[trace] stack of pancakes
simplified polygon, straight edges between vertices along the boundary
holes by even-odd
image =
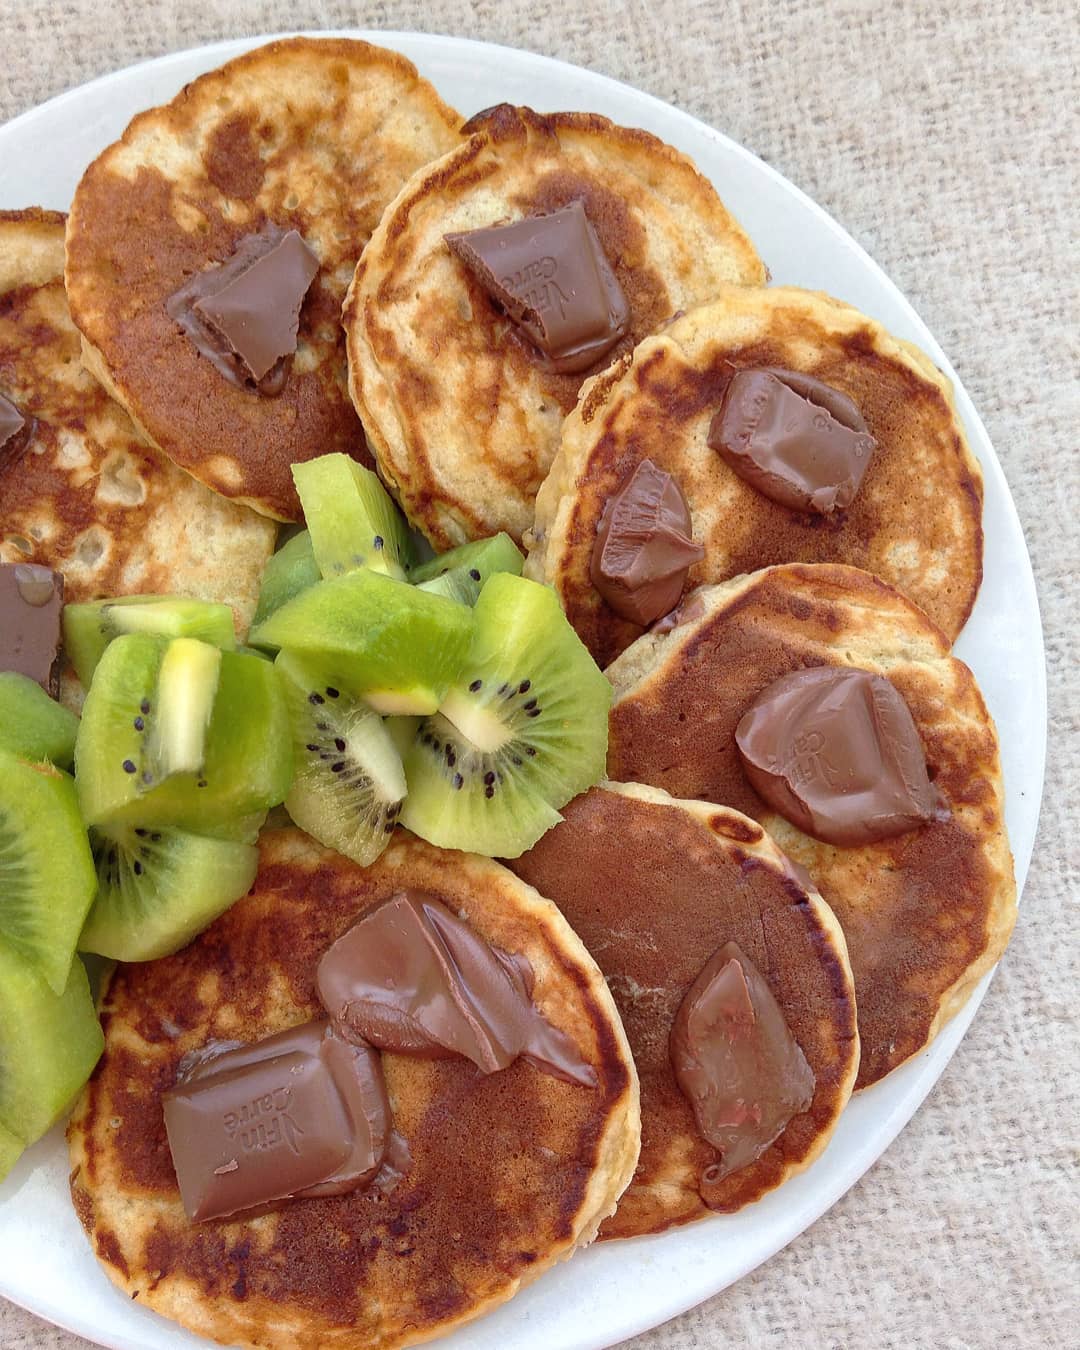
[[[107,1051],[70,1124],[74,1204],[110,1277],[132,1296],[212,1338],[250,1346],[402,1346],[474,1318],[595,1235],[628,1237],[747,1205],[810,1164],[826,1145],[847,1101],[927,1045],[1005,948],[1016,908],[995,731],[969,670],[949,654],[982,579],[981,478],[944,377],[924,355],[851,307],[822,294],[772,286],[751,242],[689,159],[647,134],[581,111],[544,115],[502,104],[463,122],[401,56],[359,41],[291,39],[256,50],[191,83],[171,103],[144,113],[85,172],[67,218],[35,209],[0,213],[0,390],[37,421],[28,449],[0,460],[0,560],[42,562],[65,572],[68,599],[166,591],[230,602],[243,636],[277,527],[300,514],[288,466],[335,449],[374,466],[436,550],[505,530],[530,548],[526,574],[548,583],[615,688],[607,781],[570,804],[561,823],[509,869],[398,837],[375,867],[360,870],[293,831],[265,834],[253,893],[174,958],[118,972],[104,1000]],[[465,1063],[385,1057],[391,1102],[415,1161],[394,1192],[297,1201],[256,1218],[192,1226],[184,1217],[164,1135],[160,1103],[183,1055],[211,1038],[257,1040],[312,1015],[317,955],[371,905],[406,885],[432,890],[537,972],[536,1000],[597,1071],[596,1089],[571,1088],[522,1064],[486,1079]],[[824,845],[771,811],[740,772],[733,727],[756,696],[781,675],[812,666],[854,666],[890,680],[909,705],[943,810],[926,828],[873,845]],[[759,969],[814,1077],[813,1097],[752,1164],[722,1177],[674,1074],[667,1046],[675,1013],[707,960],[732,941]],[[590,371],[555,371],[447,248],[443,236],[556,211],[580,201],[627,302],[623,334]],[[710,424],[735,373],[764,366],[807,374],[854,400],[878,446],[853,503],[827,519],[777,504],[738,475],[708,444]],[[265,227],[298,231],[319,260],[284,390],[271,399],[226,381],[169,317],[169,297]],[[676,478],[704,555],[690,570],[681,607],[651,631],[614,611],[592,583],[591,557],[604,508],[645,459]]]

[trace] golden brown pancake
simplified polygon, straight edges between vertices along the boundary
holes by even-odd
[[[352,395],[381,468],[410,516],[439,550],[504,529],[518,541],[532,521],[535,495],[558,447],[560,423],[573,406],[585,375],[548,373],[533,350],[446,248],[443,234],[518,220],[581,200],[630,305],[629,335],[602,360],[606,366],[676,311],[709,298],[721,282],[757,284],[765,280],[765,266],[714,190],[687,158],[644,131],[622,128],[593,113],[542,114],[503,103],[467,122],[468,141],[412,178],[385,216],[362,257],[344,309]]]
[[[1005,948],[1016,917],[1016,888],[1004,821],[1004,794],[995,728],[969,668],[950,656],[946,636],[906,597],[866,572],[836,565],[779,566],[698,591],[685,603],[687,620],[666,636],[645,634],[606,671],[614,686],[608,765],[610,776],[650,783],[681,797],[723,802],[761,822],[788,856],[805,866],[844,930],[855,980],[862,1054],[857,1087],[872,1084],[926,1046],[959,1009]],[[931,779],[948,815],[894,838],[855,847],[833,846],[808,837],[765,806],[742,774],[734,739],[735,726],[754,698],[777,678],[799,668],[825,665],[854,666],[888,678],[905,699],[919,733]]]
[[[0,452],[0,563],[34,562],[63,571],[68,602],[135,593],[176,593],[231,604],[242,635],[253,614],[263,568],[272,551],[276,529],[273,523],[212,493],[143,442],[126,414],[79,363],[79,336],[69,316],[64,289],[64,216],[34,209],[0,212],[0,390],[37,421],[26,450],[16,457]]]
[[[416,168],[457,144],[459,119],[402,55],[357,40],[295,38],[257,48],[186,86],[171,103],[140,114],[88,169],[76,192],[67,231],[67,283],[73,316],[85,339],[84,357],[150,439],[189,472],[217,491],[280,519],[297,519],[300,509],[289,472],[290,463],[339,450],[371,464],[349,400],[339,309],[357,259],[389,201]],[[170,319],[164,303],[193,275],[229,258],[240,240],[269,223],[300,232],[322,264],[301,311],[298,347],[286,387],[278,397],[264,398],[225,380]]]
[[[335,1347],[380,1350],[424,1341],[493,1308],[594,1234],[632,1176],[639,1143],[638,1087],[629,1049],[603,976],[555,907],[490,859],[442,851],[400,833],[373,867],[362,869],[290,828],[262,835],[260,871],[252,891],[180,954],[149,964],[118,968],[103,1004],[106,1050],[69,1126],[74,1206],[106,1271],[125,1293],[202,1335],[234,1345],[313,1350]],[[534,1001],[548,1020],[568,1033],[599,1079],[596,1089],[568,1084],[520,1059],[504,1071],[486,1076],[464,1059],[426,1060],[386,1054],[382,1058],[395,1127],[406,1138],[412,1162],[395,1190],[293,1201],[257,1218],[192,1225],[181,1207],[162,1119],[161,1095],[174,1081],[180,1056],[212,1039],[253,1041],[321,1014],[314,988],[315,965],[328,947],[374,904],[409,886],[429,892],[465,916],[485,938],[510,953],[525,953],[535,973]]]
[[[796,561],[846,563],[873,572],[907,594],[954,640],[971,611],[982,576],[982,478],[956,411],[949,382],[916,347],[891,337],[877,322],[827,295],[791,288],[753,289],[720,287],[715,302],[687,314],[637,347],[630,366],[599,377],[583,389],[578,405],[565,422],[560,450],[537,499],[533,547],[525,575],[554,584],[571,621],[601,666],[611,661],[644,630],[613,613],[591,584],[589,569],[596,529],[607,500],[646,457],[676,478],[690,505],[695,540],[707,550],[704,560],[692,568],[687,586],[718,582],[765,566]],[[851,507],[828,518],[776,504],[741,478],[705,443],[711,421],[735,370],[774,366],[806,373],[850,396],[879,444]]]
[[[601,965],[623,1020],[641,1082],[642,1146],[637,1171],[614,1216],[601,1227],[601,1238],[627,1237],[654,1232],[716,1212],[732,1212],[756,1200],[808,1166],[823,1150],[853,1089],[859,1056],[852,977],[840,925],[817,893],[804,887],[763,829],[735,811],[699,802],[678,801],[658,790],[634,784],[603,783],[563,808],[564,821],[509,866],[555,902]],[[704,1176],[719,1154],[698,1132],[690,1105],[679,1089],[668,1050],[671,1027],[684,997],[710,956],[727,942],[734,940],[764,976],[816,1078],[811,1108],[795,1117],[756,1162],[713,1183]]]

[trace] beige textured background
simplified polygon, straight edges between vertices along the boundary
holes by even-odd
[[[1049,1350],[1080,1347],[1080,964],[1076,940],[1080,866],[1080,758],[1075,605],[1080,574],[1080,315],[1078,225],[1080,136],[1075,9],[1064,0],[953,0],[950,4],[871,0],[660,0],[608,6],[591,0],[558,0],[401,3],[155,3],[143,0],[0,0],[0,122],[90,77],[151,56],[222,37],[290,28],[355,27],[418,29],[489,39],[589,66],[649,91],[720,128],[773,164],[836,216],[900,285],[949,354],[989,429],[1017,502],[1034,563],[1046,632],[1050,685],[1049,763],[1040,830],[1016,936],[974,1025],[928,1101],[889,1151],[844,1199],[795,1243],[732,1290],[629,1344],[636,1350],[928,1347],[938,1350]],[[0,1345],[11,1350],[71,1350],[88,1345],[0,1301]]]

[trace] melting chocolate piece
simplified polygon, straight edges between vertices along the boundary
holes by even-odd
[[[35,418],[26,416],[9,398],[0,393],[0,467],[12,463],[21,456],[29,444],[37,424]]]
[[[788,1027],[782,1011],[763,976],[733,941],[719,948],[702,969],[681,1004],[670,1034],[670,1057],[679,1087],[691,1105],[700,1134],[721,1152],[721,1160],[706,1171],[704,1179],[709,1185],[754,1162],[780,1135],[794,1116],[810,1107],[815,1089],[815,1076]]]
[[[775,369],[751,369],[737,372],[727,387],[721,407],[711,422],[706,441],[737,474],[770,499],[793,509],[828,515],[851,504],[860,486],[877,442],[869,434],[860,412],[846,395],[802,373]]]
[[[690,567],[704,558],[704,549],[693,542],[689,508],[676,480],[645,458],[621,490],[608,499],[597,528],[597,535],[591,558],[590,573],[593,585],[613,611],[630,621],[645,626],[673,610],[680,600]]]
[[[857,845],[879,841],[917,828],[936,816],[939,809],[937,794],[930,783],[918,731],[904,699],[887,679],[856,668],[827,666],[795,671],[767,686],[742,717],[736,729],[736,745],[748,781],[768,805],[806,833],[834,845]]]
[[[0,564],[0,670],[17,672],[37,681],[54,699],[59,693],[59,655],[64,585],[63,575],[38,564]]]
[[[567,1035],[549,1024],[531,1002],[532,971],[525,957],[509,955],[492,946],[435,898],[412,890],[397,894],[359,921],[328,950],[317,968],[316,981],[319,996],[332,1019],[351,1035],[386,1051],[430,1057],[465,1056],[487,1074],[506,1068],[521,1054],[547,1073],[574,1083],[595,1086],[596,1076]]]
[[[204,357],[232,383],[265,396],[279,395],[285,385],[291,356],[296,352],[300,307],[320,264],[317,258],[297,231],[269,225],[259,232],[241,239],[230,259],[195,276],[166,301],[166,309]]]
[[[499,306],[518,324],[557,372],[577,373],[595,365],[627,331],[630,314],[628,303],[580,200],[548,215],[533,216],[511,224],[445,235],[446,243]]]
[[[164,1096],[165,1124],[185,1211],[193,1221],[209,1220],[295,1198],[342,1194],[369,1183],[379,1173],[389,1137],[389,1110],[378,1056],[368,1048],[344,1042],[324,1019],[299,1026],[252,1045],[214,1044],[181,1061],[177,1082]]]

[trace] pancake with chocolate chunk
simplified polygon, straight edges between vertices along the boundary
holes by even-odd
[[[646,458],[673,476],[689,504],[694,542],[704,547],[704,559],[690,568],[687,587],[717,582],[770,565],[791,562],[838,562],[869,570],[905,592],[955,641],[973,606],[982,575],[982,478],[956,410],[950,384],[919,349],[890,335],[873,319],[823,294],[791,288],[753,289],[722,287],[715,301],[687,314],[638,346],[630,363],[590,382],[564,425],[560,450],[539,495],[526,576],[553,583],[574,626],[601,666],[612,661],[646,626],[618,615],[597,592],[590,570],[597,529],[607,504]],[[853,413],[853,449],[858,453],[858,420],[877,445],[849,483],[850,504],[819,497],[820,511],[765,495],[765,475],[743,460],[743,474],[731,465],[738,456],[720,451],[729,387],[737,374],[754,370],[779,372],[811,397],[770,386],[784,398],[765,448],[778,457],[799,450],[783,434],[786,419],[801,411],[810,422]],[[749,438],[756,409],[736,433]]]
[[[831,911],[805,879],[801,879],[762,828],[736,811],[699,802],[674,800],[664,792],[634,784],[603,783],[563,808],[564,820],[509,866],[557,903],[602,968],[623,1020],[641,1081],[642,1146],[637,1170],[615,1213],[601,1228],[601,1238],[627,1237],[659,1231],[716,1212],[732,1212],[756,1200],[806,1167],[824,1148],[851,1093],[859,1058],[852,977],[842,933]],[[674,1071],[670,1040],[680,1005],[713,954],[733,942],[755,966],[777,1000],[782,1017],[812,1073],[812,1097],[755,1160],[718,1178],[724,1155],[703,1137]],[[781,1095],[782,1083],[758,1081],[752,1112]]]
[[[64,572],[66,601],[83,601],[112,595],[171,592],[231,604],[241,634],[252,618],[262,571],[274,547],[275,525],[242,506],[222,499],[184,473],[142,439],[124,412],[80,364],[78,334],[70,318],[64,290],[64,216],[35,209],[0,212],[0,397],[18,409],[24,426],[0,445],[0,563],[37,563]]]
[[[589,370],[604,369],[676,311],[707,300],[721,283],[760,284],[766,273],[749,240],[690,160],[646,132],[617,126],[601,116],[583,113],[540,114],[503,103],[472,118],[462,130],[472,133],[464,144],[414,176],[388,211],[362,257],[345,306],[351,392],[382,471],[413,521],[439,549],[504,530],[518,540],[532,521],[535,495],[558,446],[559,428]],[[479,242],[471,232],[541,216],[535,239],[493,236]],[[495,298],[480,278],[508,283],[514,295]],[[575,359],[568,360],[552,325],[564,327]],[[546,329],[554,345],[555,358],[535,345]],[[581,206],[588,224],[582,236],[572,216]],[[519,326],[507,307],[528,309]],[[466,235],[452,253],[445,236]],[[574,342],[578,323],[584,323],[583,346]],[[569,208],[562,229],[555,218]],[[478,252],[494,260],[492,273]]]
[[[354,40],[297,38],[269,43],[188,84],[171,103],[140,114],[86,171],[74,197],[68,228],[67,282],[72,314],[84,337],[84,358],[149,438],[184,469],[218,492],[281,520],[300,517],[289,464],[337,450],[371,464],[348,395],[340,307],[357,259],[387,204],[414,170],[457,144],[459,119],[406,59],[394,52]],[[184,288],[218,285],[223,264],[241,269],[294,230],[316,257],[319,272],[306,292],[286,293],[284,268],[254,291],[275,294],[279,318],[303,297],[293,357],[282,352],[268,380],[226,347],[223,360],[215,351],[220,311],[190,316],[199,299]],[[182,325],[197,329],[194,341]]]
[[[228,1344],[306,1350],[340,1347],[386,1349],[426,1340],[488,1311],[593,1235],[631,1178],[639,1146],[638,1085],[625,1035],[601,974],[556,907],[490,859],[442,851],[400,833],[375,865],[362,869],[292,829],[263,833],[259,874],[251,892],[183,951],[162,961],[118,968],[104,1000],[105,1053],[74,1114],[69,1130],[74,1206],[108,1275],[130,1296],[205,1336]],[[395,1128],[409,1155],[398,1184],[322,1198],[292,1199],[257,1217],[192,1224],[184,1216],[163,1123],[162,1096],[175,1082],[180,1058],[212,1041],[254,1042],[323,1014],[315,986],[316,966],[332,944],[378,903],[408,888],[427,892],[464,919],[481,938],[532,967],[531,999],[547,1022],[564,1033],[596,1075],[595,1087],[565,1081],[523,1059],[487,1075],[461,1056],[433,1060],[384,1052],[381,1062]]]
[[[950,656],[946,636],[902,594],[864,571],[834,565],[778,566],[696,591],[683,604],[680,621],[668,634],[646,633],[606,670],[616,692],[611,716],[608,773],[651,784],[677,796],[722,802],[760,821],[787,854],[806,868],[844,929],[855,981],[862,1052],[858,1087],[869,1086],[929,1044],[1002,954],[1016,918],[1016,890],[1004,819],[1003,786],[995,728],[969,668]],[[869,843],[831,844],[810,836],[765,804],[742,769],[735,730],[757,697],[791,672],[826,666],[861,669],[886,679],[901,696],[914,722],[930,782],[939,800],[927,823]],[[807,727],[803,758],[819,754],[818,729]]]

